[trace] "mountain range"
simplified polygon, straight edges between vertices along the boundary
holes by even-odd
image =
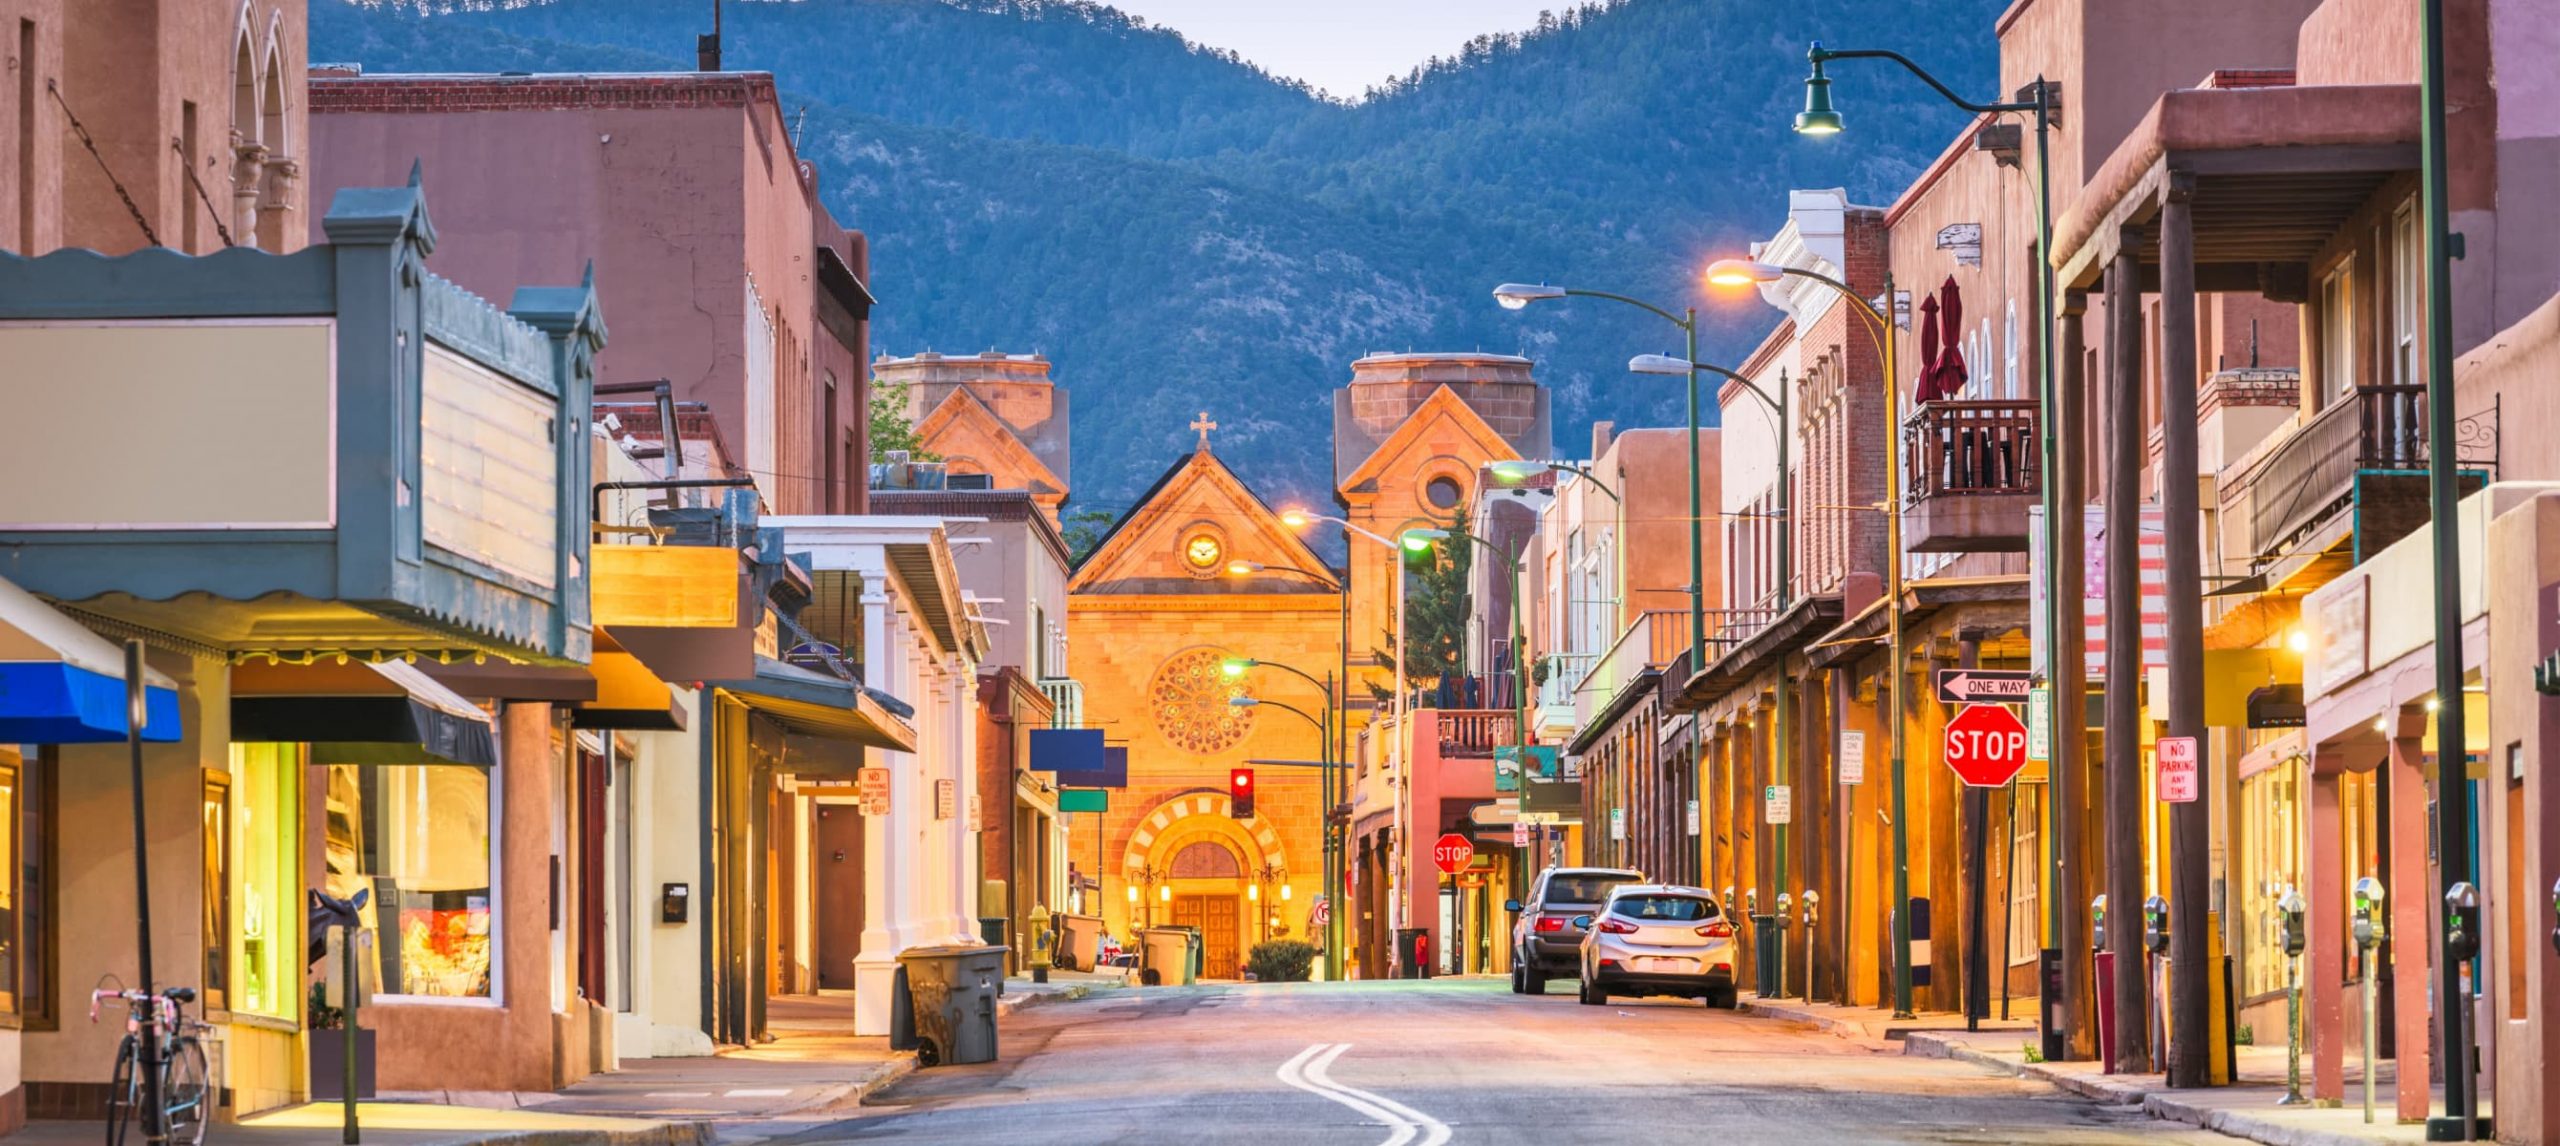
[[[1594,419],[1669,426],[1683,417],[1678,384],[1625,372],[1629,354],[1678,349],[1678,329],[1636,309],[1593,301],[1503,312],[1488,295],[1499,281],[1550,281],[1700,308],[1704,355],[1729,362],[1747,352],[1775,318],[1755,301],[1707,299],[1696,287],[1696,269],[1778,229],[1790,188],[1845,187],[1858,202],[1886,202],[1960,129],[1966,117],[1892,68],[1835,69],[1835,95],[1852,131],[1822,141],[1792,136],[1810,40],[1896,48],[1962,91],[1990,94],[1997,75],[1991,24],[2003,0],[1610,0],[1555,12],[1521,35],[1486,36],[1344,103],[1108,7],[1076,0],[728,0],[722,20],[726,67],[771,70],[833,213],[871,237],[875,351],[1041,351],[1074,397],[1074,508],[1117,513],[1193,439],[1184,424],[1204,408],[1219,422],[1218,453],[1273,500],[1328,498],[1330,393],[1368,351],[1481,350],[1528,354],[1554,393],[1558,452],[1578,455]],[[311,0],[311,58],[383,72],[690,70],[696,34],[710,30],[711,0]]]

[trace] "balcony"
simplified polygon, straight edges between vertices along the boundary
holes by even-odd
[[[2226,552],[2268,560],[2323,532],[2344,511],[2353,508],[2352,532],[2358,556],[2377,552],[2428,520],[2426,468],[2430,465],[2425,388],[2418,385],[2361,386],[2352,396],[2319,410],[2292,432],[2224,474],[2220,482]],[[2492,477],[2498,460],[2499,407],[2491,408],[2459,419],[2455,447],[2466,493]]]
[[[1518,744],[1516,717],[1512,710],[1458,709],[1442,709],[1435,712],[1440,755],[1444,758],[1491,758],[1495,747]]]
[[[1926,403],[1904,425],[1907,482],[1904,521],[1906,543],[1915,553],[2022,552],[2028,547],[2028,510],[2040,497],[2040,446],[2035,402],[2024,400],[1951,400]]]
[[[1038,679],[1037,685],[1052,703],[1054,710],[1052,727],[1070,729],[1084,727],[1084,691],[1080,680],[1066,677],[1044,677]]]
[[[1571,734],[1576,724],[1576,692],[1584,677],[1602,655],[1594,652],[1551,653],[1540,660],[1543,678],[1537,685],[1536,710],[1536,730],[1542,739],[1560,739]]]
[[[1618,695],[1647,672],[1661,669],[1680,657],[1688,648],[1690,617],[1686,610],[1652,610],[1639,615],[1595,661],[1576,689],[1576,728],[1581,729],[1613,703]]]

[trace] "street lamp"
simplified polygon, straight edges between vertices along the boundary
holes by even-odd
[[[1887,723],[1891,753],[1891,811],[1890,834],[1893,862],[1893,929],[1895,1018],[1908,1018],[1912,1013],[1912,982],[1906,794],[1906,751],[1904,729],[1906,667],[1901,603],[1903,594],[1903,531],[1900,460],[1897,444],[1899,390],[1893,321],[1884,311],[1839,280],[1815,271],[1745,259],[1720,259],[1711,264],[1705,275],[1711,285],[1730,287],[1770,283],[1785,277],[1803,278],[1831,288],[1868,319],[1882,358],[1886,393],[1883,408],[1886,421],[1884,497],[1888,520],[1887,561],[1888,680],[1891,716]],[[1898,310],[1890,270],[1885,275],[1884,305]]]
[[[1409,734],[1405,681],[1406,641],[1406,596],[1401,561],[1396,561],[1392,577],[1395,624],[1392,675],[1392,709],[1396,730],[1389,740],[1390,762],[1389,771],[1395,798],[1391,825],[1397,850],[1409,852],[1411,847],[1406,825],[1408,781],[1404,747]],[[1364,528],[1338,516],[1314,513],[1302,508],[1292,507],[1281,510],[1280,521],[1291,529],[1301,529],[1319,521],[1341,526],[1347,538],[1356,537],[1396,550],[1404,544]],[[1390,925],[1400,930],[1409,916],[1403,890],[1405,863],[1389,864]],[[1348,911],[1347,904],[1332,913],[1337,921]]]
[[[2079,696],[2062,696],[2063,665],[2055,653],[2059,643],[2065,582],[2061,557],[2066,533],[2060,510],[2071,510],[2070,530],[2080,529],[2080,508],[2057,503],[2063,473],[2057,450],[2056,414],[2059,398],[2053,350],[2056,334],[2051,240],[2052,218],[2049,137],[2058,112],[2056,87],[2039,74],[2031,85],[2032,98],[1986,103],[1968,101],[1907,57],[1885,49],[1831,50],[1816,42],[1810,46],[1805,109],[1793,123],[1798,134],[1825,138],[1843,131],[1844,122],[1832,104],[1825,64],[1840,59],[1879,59],[1898,64],[1954,106],[1977,115],[2032,114],[2035,123],[2037,176],[2037,344],[2040,492],[2044,513],[2044,623],[2048,637],[2040,666],[2053,710],[2082,702]],[[2056,845],[2048,848],[2047,949],[2065,947],[2066,899],[2059,891],[2064,879],[2066,799],[2049,802],[2048,831]],[[2066,1047],[2059,1029],[2046,1030],[2044,1053],[2056,1058]],[[2047,1016],[2061,1000],[2047,1000]],[[2061,782],[2067,769],[2055,768],[2056,780]],[[2067,752],[2075,759],[2081,748],[2075,744]]]
[[[1778,522],[1776,585],[1771,621],[1772,625],[1791,608],[1792,566],[1796,541],[1792,515],[1790,392],[1782,373],[1775,397],[1741,373],[1716,365],[1662,355],[1638,355],[1630,360],[1627,368],[1637,374],[1695,376],[1699,371],[1715,374],[1739,385],[1773,415],[1776,440],[1776,502],[1774,515]],[[1774,773],[1783,782],[1791,782],[1792,735],[1789,720],[1791,686],[1782,680],[1776,696],[1775,721],[1778,732],[1773,754]],[[1788,886],[1788,824],[1777,824],[1775,877],[1780,888]],[[1812,932],[1806,931],[1809,951]]]
[[[1690,376],[1687,391],[1688,458],[1691,627],[1689,670],[1693,674],[1704,668],[1703,533],[1702,482],[1699,459],[1701,428],[1699,383],[1694,371]],[[1698,357],[1696,312],[1693,307],[1676,314],[1668,309],[1630,296],[1608,292],[1535,284],[1505,283],[1495,288],[1492,295],[1504,309],[1520,310],[1537,301],[1579,297],[1597,298],[1634,306],[1652,313],[1681,328],[1686,338],[1686,359],[1693,360]]]
[[[1266,572],[1282,572],[1306,578],[1334,589],[1339,603],[1338,670],[1322,687],[1328,700],[1332,727],[1327,734],[1325,766],[1320,770],[1321,826],[1326,856],[1323,878],[1328,903],[1339,906],[1340,896],[1337,878],[1347,864],[1347,850],[1333,822],[1333,810],[1343,800],[1337,768],[1347,756],[1347,719],[1344,711],[1347,695],[1338,695],[1335,680],[1344,694],[1348,692],[1348,586],[1336,576],[1289,565],[1273,565],[1239,558],[1229,562],[1225,570],[1230,576],[1245,577]],[[1329,967],[1340,974],[1339,916],[1329,915],[1324,938]],[[1247,658],[1222,663],[1222,670],[1232,677],[1260,663]],[[1306,515],[1293,509],[1282,514],[1283,522],[1295,528],[1305,525]],[[1314,678],[1294,668],[1288,670],[1313,682]]]

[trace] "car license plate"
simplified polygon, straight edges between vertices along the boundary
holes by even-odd
[[[1692,973],[1696,970],[1695,960],[1687,958],[1667,957],[1646,957],[1638,960],[1640,970],[1661,973]]]

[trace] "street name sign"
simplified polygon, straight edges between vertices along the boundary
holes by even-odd
[[[1438,839],[1433,850],[1434,863],[1444,873],[1454,874],[1468,867],[1474,856],[1474,847],[1466,836],[1449,832]]]
[[[2026,702],[2031,688],[2031,673],[2020,670],[1938,669],[1935,675],[1936,692],[1941,701],[1948,704],[1992,703],[2021,704]]]
[[[1773,826],[1791,823],[1791,788],[1783,785],[1764,786],[1764,822]]]
[[[2165,803],[2186,803],[2195,801],[2199,794],[2199,783],[2196,739],[2191,737],[2167,737],[2156,742],[2158,798]]]
[[[1998,704],[1971,704],[1961,709],[1945,728],[1944,755],[1946,763],[1968,787],[2001,787],[2012,781],[2027,763],[2027,728],[2007,705]]]

